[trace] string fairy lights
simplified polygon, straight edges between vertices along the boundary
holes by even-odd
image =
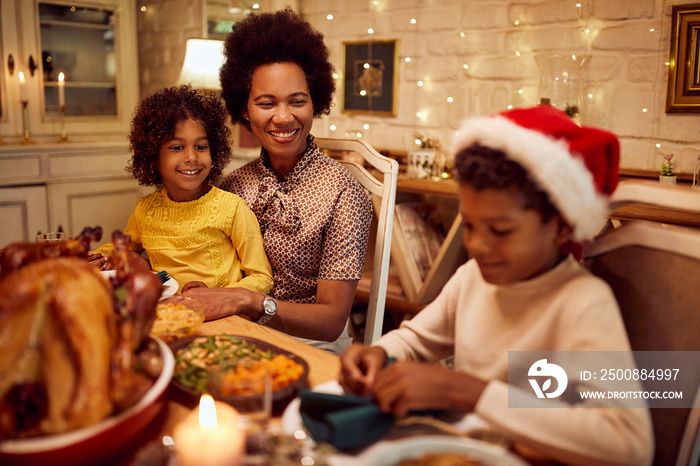
[[[467,9],[459,2],[447,2],[444,9],[453,8],[454,16],[449,18],[455,26],[450,33],[448,28],[432,28],[426,22],[422,7],[397,21],[396,12],[384,11],[384,1],[369,0],[370,14],[354,16],[361,19],[356,39],[373,41],[400,38],[400,55],[397,59],[400,90],[399,112],[396,119],[384,119],[371,112],[339,116],[332,113],[327,126],[332,132],[354,126],[366,139],[390,128],[402,129],[391,134],[407,132],[407,127],[424,132],[435,131],[441,139],[447,140],[458,122],[465,117],[491,114],[502,109],[537,104],[536,91],[538,80],[532,60],[537,51],[556,50],[557,45],[543,42],[547,26],[537,17],[529,17],[538,10],[521,3],[508,20],[494,20],[493,30],[506,38],[507,50],[501,56],[504,79],[491,79],[496,75],[494,55],[482,51],[484,28],[482,24],[472,27],[474,20],[467,17]],[[656,75],[647,70],[651,80],[647,82],[652,94],[634,103],[633,114],[639,115],[640,123],[651,127],[643,139],[649,141],[649,161],[661,148],[655,144],[668,146],[671,141],[659,138],[666,90],[664,83],[671,63],[667,57],[668,33],[671,25],[670,12],[675,0],[663,0],[646,26],[639,29],[642,34],[652,34],[649,44],[658,43]],[[561,0],[561,6],[571,18],[565,25],[572,61],[588,55],[605,67],[604,58],[610,60],[614,50],[601,53],[597,43],[600,38],[610,41],[611,19],[593,16],[594,6],[591,0]],[[606,81],[586,79],[582,88],[581,116],[584,124],[595,124],[615,130],[616,124],[611,118],[612,93],[618,84],[613,77]],[[458,70],[442,68],[442,62]],[[332,14],[324,15],[328,21],[334,20]],[[335,76],[341,83],[345,76]],[[576,47],[576,33],[580,41]],[[636,138],[636,147],[642,139]]]

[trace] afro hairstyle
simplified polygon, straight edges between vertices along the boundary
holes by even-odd
[[[231,133],[227,124],[227,115],[222,101],[213,94],[207,95],[186,84],[178,87],[162,88],[140,101],[136,108],[131,124],[129,138],[132,157],[126,169],[143,186],[163,186],[163,180],[157,168],[160,147],[163,141],[173,136],[176,124],[189,119],[193,119],[202,123],[207,133],[212,163],[211,171],[206,181],[211,184],[216,182],[231,159],[230,137]]]
[[[309,22],[302,18],[289,7],[272,13],[251,14],[235,25],[232,31],[226,38],[224,45],[225,60],[220,70],[220,78],[223,98],[232,121],[250,129],[250,123],[241,115],[246,109],[251,87],[253,73],[260,65],[290,62],[297,64],[304,72],[310,92],[314,110],[314,117],[329,113],[335,89],[334,69],[329,59],[329,52],[323,40],[323,34],[313,28]]]

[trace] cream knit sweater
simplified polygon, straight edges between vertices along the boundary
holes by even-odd
[[[508,351],[622,351],[630,349],[623,323],[614,296],[608,286],[579,265],[571,256],[549,271],[533,279],[505,286],[490,285],[483,280],[476,261],[471,260],[457,270],[435,301],[398,329],[387,334],[375,343],[396,359],[436,361],[454,354],[455,369],[489,382],[474,411],[495,429],[513,440],[534,448],[548,457],[567,464],[596,465],[644,465],[652,462],[653,438],[649,411],[643,408],[625,408],[610,402],[601,407],[600,401],[573,407],[555,399],[535,400],[544,404],[539,408],[508,408],[509,397],[533,397],[533,391],[508,386]]]

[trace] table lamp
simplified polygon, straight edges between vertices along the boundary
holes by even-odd
[[[188,39],[186,43],[186,53],[181,72],[177,82],[178,85],[189,83],[193,88],[216,91],[220,91],[219,70],[224,61],[223,52],[223,41],[219,40],[199,39]]]

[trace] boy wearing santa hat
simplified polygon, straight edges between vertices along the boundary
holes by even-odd
[[[594,237],[607,218],[607,196],[615,189],[618,177],[619,145],[614,134],[574,124],[565,114],[550,106],[538,106],[465,121],[453,143],[459,182],[460,212],[463,219],[463,242],[471,257],[451,278],[433,303],[371,346],[353,345],[343,353],[340,383],[348,391],[372,396],[382,410],[401,418],[416,409],[455,409],[475,413],[493,430],[545,458],[568,464],[642,465],[651,463],[653,448],[651,423],[648,408],[628,408],[624,403],[587,401],[569,402],[557,398],[537,400],[538,409],[509,408],[509,402],[534,394],[528,388],[509,386],[508,351],[606,352],[631,350],[615,298],[606,283],[589,273],[570,253],[572,244]],[[433,363],[454,354],[454,372]],[[396,363],[384,367],[389,356],[398,359]]]

